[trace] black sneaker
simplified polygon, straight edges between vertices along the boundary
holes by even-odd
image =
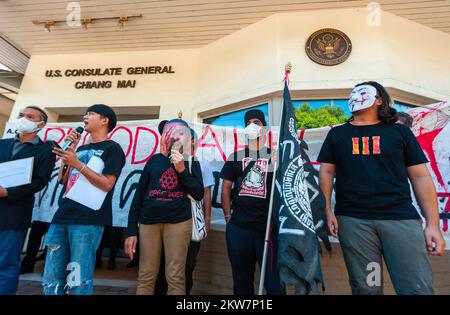
[[[137,260],[133,260],[127,264],[126,267],[127,268],[131,268],[138,267],[139,265],[139,261]]]
[[[34,268],[32,267],[21,267],[20,270],[20,274],[34,273],[32,272],[34,272]]]
[[[36,257],[36,261],[44,261],[46,257],[47,256],[43,253],[44,254],[41,254]]]
[[[108,263],[107,269],[109,270],[113,270],[116,269],[116,265],[115,260],[109,260]]]
[[[95,266],[95,268],[99,268],[103,266],[102,259],[96,259]]]

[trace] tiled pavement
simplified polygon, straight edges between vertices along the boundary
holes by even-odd
[[[125,267],[128,260],[124,259],[117,259],[117,270],[107,270],[105,266],[106,264],[106,260],[104,260],[104,267],[97,269],[94,276],[94,295],[135,295],[136,289],[137,268],[133,268],[129,269]],[[20,277],[19,285],[17,295],[43,295],[41,272],[42,274],[42,262],[36,264],[35,273],[22,275]]]
[[[20,295],[43,295],[42,286],[42,282],[38,281],[20,280],[19,286],[17,294]],[[135,295],[135,289],[131,288],[111,286],[94,286],[94,295]]]

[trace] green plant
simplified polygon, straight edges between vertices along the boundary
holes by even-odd
[[[308,129],[340,124],[346,122],[348,118],[342,108],[328,105],[322,107],[317,109],[313,109],[308,103],[303,103],[299,108],[295,109],[295,113],[297,124],[297,129]]]

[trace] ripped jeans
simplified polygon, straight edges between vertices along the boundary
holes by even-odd
[[[93,225],[68,225],[52,224],[49,229],[45,242],[47,249],[47,253],[43,278],[44,295],[63,295],[70,290],[72,295],[93,295],[93,277],[95,266],[96,252],[101,240],[104,228],[103,226]]]

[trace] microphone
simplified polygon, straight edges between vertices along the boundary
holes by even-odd
[[[171,151],[174,150],[178,151],[179,152],[183,147],[183,145],[178,141],[174,142],[173,142],[170,149],[168,157],[170,158],[171,154]]]
[[[65,141],[61,146],[62,151],[63,150],[67,150],[68,147],[73,144],[73,141],[69,140]],[[78,127],[74,130],[80,134],[84,132],[84,128],[80,126],[81,127]]]
[[[61,149],[63,150],[67,150],[68,147],[73,144],[73,141],[69,140],[67,140],[61,145]],[[82,134],[84,132],[84,128],[80,126],[74,130],[80,134]],[[64,165],[62,174],[62,178],[63,176],[64,178],[66,171],[67,173],[68,165]]]

